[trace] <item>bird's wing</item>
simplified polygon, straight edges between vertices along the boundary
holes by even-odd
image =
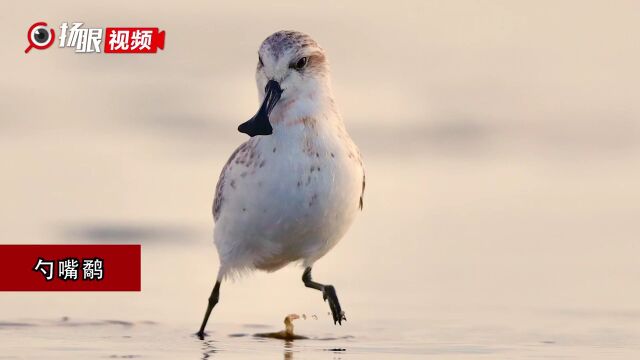
[[[362,186],[362,190],[361,195],[359,201],[359,207],[361,211],[363,208],[363,200],[365,188],[366,180],[365,172],[363,167],[363,173]]]
[[[238,155],[241,152],[248,146],[248,142],[245,142],[236,149],[232,154],[224,166],[219,177],[216,187],[212,209],[214,220],[218,220],[224,201],[224,191],[226,180],[230,165]]]

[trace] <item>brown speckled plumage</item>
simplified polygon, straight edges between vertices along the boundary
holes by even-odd
[[[308,35],[300,32],[292,31],[279,31],[265,39],[259,50],[259,53],[269,53],[277,60],[290,52],[300,52],[306,49],[311,48],[316,49],[307,55],[307,65],[299,72],[305,74],[312,74],[316,75],[327,76],[327,61],[324,53],[321,47]],[[258,63],[258,68],[262,67],[261,63]]]
[[[264,166],[265,161],[261,159],[260,154],[255,150],[260,140],[259,138],[252,138],[238,147],[232,154],[223,168],[216,186],[214,201],[212,207],[212,211],[215,221],[219,218],[220,212],[225,199],[224,191],[227,183],[226,174],[231,169],[233,164],[247,168],[247,171],[243,171],[240,176],[244,178],[249,173],[254,173],[256,168]],[[232,179],[229,184],[233,190],[236,186],[235,179]]]
[[[283,30],[275,33],[266,38],[262,44],[259,52],[269,52],[278,58],[288,51],[296,49],[300,49],[311,46],[318,47],[318,44],[309,36],[300,32]]]
[[[363,208],[363,200],[365,188],[366,182],[366,177],[364,172],[363,171],[362,186],[362,190],[361,195],[359,201],[359,207],[361,211]]]

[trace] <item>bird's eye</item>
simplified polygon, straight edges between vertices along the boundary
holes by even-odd
[[[305,67],[307,63],[307,57],[302,57],[297,61],[293,67],[297,70],[299,70]]]
[[[259,64],[261,67],[265,65],[264,64],[262,60],[261,56],[259,56]]]

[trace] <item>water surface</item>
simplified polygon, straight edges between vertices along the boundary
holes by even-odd
[[[468,358],[576,358],[633,359],[640,355],[640,273],[639,260],[640,106],[637,1],[598,2],[560,1],[545,7],[534,1],[506,2],[293,2],[286,4],[164,3],[155,7],[141,2],[111,1],[97,9],[82,2],[27,2],[9,3],[2,26],[0,101],[0,243],[142,243],[142,291],[138,293],[0,293],[0,358],[287,358],[291,359]],[[335,95],[348,129],[363,153],[367,175],[364,210],[342,242],[314,266],[314,279],[335,286],[349,321],[334,327],[320,293],[302,286],[302,268],[291,266],[272,274],[259,273],[222,285],[220,302],[213,312],[205,342],[192,336],[199,326],[218,266],[212,235],[211,206],[216,180],[228,156],[246,137],[235,130],[258,109],[253,73],[260,41],[282,27],[307,31],[326,49],[332,65]],[[89,26],[157,26],[168,32],[165,50],[151,56],[83,55],[56,48],[24,54],[27,26],[40,19],[56,25],[64,21],[84,21]],[[296,320],[296,332],[310,339],[287,342],[252,335],[282,330],[285,315],[307,314],[307,320]]]

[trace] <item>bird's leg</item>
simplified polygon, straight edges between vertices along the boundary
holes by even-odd
[[[205,315],[199,331],[198,330],[197,336],[202,340],[204,339],[205,333],[204,331],[210,315],[214,307],[218,303],[219,297],[219,293],[221,281],[217,280],[214,286],[210,296],[208,300],[208,303]]]
[[[313,281],[311,275],[312,267],[307,267],[303,273],[302,280],[307,287],[322,291],[324,300],[329,302],[329,305],[333,316],[334,324],[337,323],[341,325],[341,322],[346,319],[345,315],[341,308],[335,289],[332,285],[324,285]]]

